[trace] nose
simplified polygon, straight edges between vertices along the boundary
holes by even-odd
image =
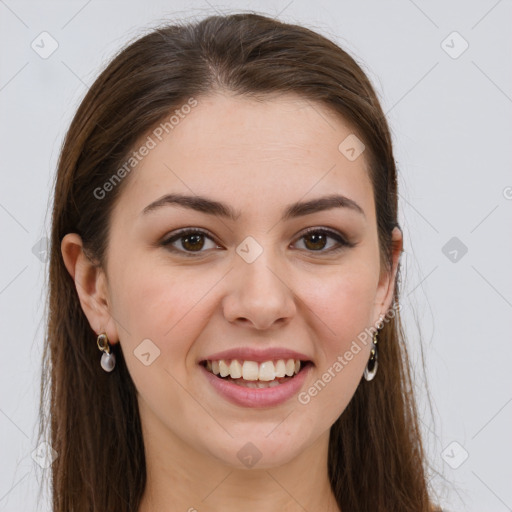
[[[235,267],[229,274],[229,291],[224,298],[223,303],[224,316],[229,322],[236,323],[261,330],[281,326],[289,322],[296,312],[296,306],[293,291],[284,271],[277,263],[275,259],[268,256],[269,251],[264,251],[253,263],[248,263],[241,258],[236,258]]]

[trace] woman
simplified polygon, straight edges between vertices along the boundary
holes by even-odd
[[[372,86],[354,59],[332,42],[310,30],[257,15],[212,16],[196,24],[158,28],[121,51],[96,80],[79,107],[63,145],[55,185],[50,273],[49,318],[42,396],[50,395],[50,443],[58,455],[52,466],[54,511],[182,511],[277,510],[404,512],[434,510],[427,487],[426,468],[398,310],[400,256],[404,241],[398,224],[396,171],[388,125]]]

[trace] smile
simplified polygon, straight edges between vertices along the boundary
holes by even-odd
[[[278,359],[259,362],[253,360],[233,359],[217,359],[203,360],[199,366],[207,380],[217,394],[235,405],[252,408],[271,407],[283,404],[299,393],[309,372],[314,366],[313,361],[290,358],[286,359]]]
[[[238,385],[250,388],[264,388],[277,386],[289,380],[295,375],[299,373],[301,369],[306,363],[299,360],[300,359],[285,359],[271,360],[259,363],[255,361],[234,359],[230,360],[221,359],[219,360],[208,360],[204,362],[205,367],[208,371],[217,376]]]

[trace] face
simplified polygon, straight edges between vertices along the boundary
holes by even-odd
[[[394,274],[380,267],[375,208],[364,152],[357,159],[349,159],[337,148],[353,131],[348,124],[324,107],[290,95],[270,98],[263,102],[220,94],[197,98],[198,104],[160,141],[154,137],[156,144],[130,174],[113,212],[105,270],[109,319],[107,329],[112,343],[119,342],[136,387],[144,430],[162,432],[174,444],[234,467],[244,468],[244,451],[262,454],[258,467],[271,467],[286,463],[328,435],[329,429],[345,408],[359,384],[369,356],[370,344],[354,346],[359,334],[377,322],[390,306]],[[169,194],[191,199],[148,206]],[[296,371],[296,360],[302,361],[296,376],[273,377]],[[337,195],[346,197],[344,201],[319,201]],[[230,372],[227,376],[214,375],[213,371]]]

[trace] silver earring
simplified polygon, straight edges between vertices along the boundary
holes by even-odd
[[[371,381],[375,376],[377,372],[378,366],[378,358],[377,339],[377,335],[378,331],[375,331],[369,359],[367,364],[364,370],[364,377],[366,381]]]
[[[98,336],[97,340],[97,344],[99,349],[104,352],[101,358],[101,366],[106,372],[110,372],[114,369],[115,365],[115,355],[111,352],[109,343],[108,338],[106,333],[103,333]]]

